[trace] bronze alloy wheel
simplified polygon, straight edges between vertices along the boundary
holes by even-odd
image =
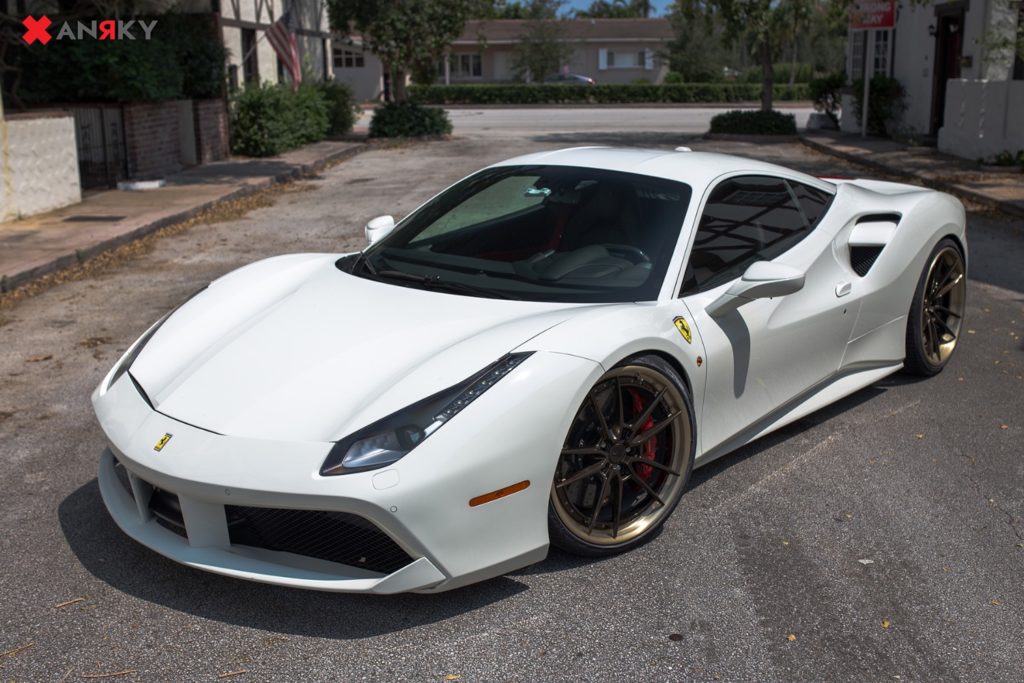
[[[550,496],[552,541],[563,549],[583,554],[598,555],[621,551],[641,542],[664,522],[679,500],[691,469],[694,449],[692,403],[673,369],[659,357],[642,357],[607,372],[590,391],[573,420],[558,461]]]
[[[912,307],[908,328],[907,369],[920,374],[935,374],[945,366],[958,344],[966,306],[966,271],[963,257],[958,247],[949,240],[943,240],[936,248],[925,271]]]

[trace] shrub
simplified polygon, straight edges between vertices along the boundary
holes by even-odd
[[[443,109],[423,106],[411,101],[388,103],[376,109],[370,123],[369,137],[413,137],[446,135],[451,133],[452,125],[447,114]]]
[[[838,126],[839,120],[837,113],[841,107],[841,90],[845,84],[846,78],[845,73],[839,72],[811,80],[808,86],[810,96],[814,103],[815,110],[824,113]]]
[[[324,81],[316,85],[327,104],[328,124],[328,135],[342,135],[351,131],[358,115],[361,110],[354,100],[351,88],[347,85],[331,81]]]
[[[270,156],[324,138],[328,128],[328,106],[317,86],[304,85],[294,92],[288,86],[263,84],[259,86],[247,86],[236,95],[233,102],[231,122],[232,130],[232,146],[235,153],[251,156]]]
[[[905,92],[901,84],[894,78],[878,75],[871,77],[870,86],[868,121],[868,132],[874,135],[889,136],[889,123],[901,113],[905,106],[903,100]],[[854,113],[860,126],[863,107],[863,92],[864,86],[863,79],[853,82]]]
[[[668,85],[681,84],[685,82],[685,80],[682,74],[676,71],[669,71],[666,75],[664,79],[663,83]]]
[[[710,133],[774,135],[796,135],[795,118],[793,114],[787,114],[774,110],[770,111],[752,110],[735,110],[716,115],[711,119]]]
[[[411,98],[422,104],[584,104],[593,103],[608,104],[658,102],[669,103],[755,101],[760,99],[760,84],[736,83],[710,83],[599,85],[513,84],[468,84],[424,86],[414,84],[409,90]],[[781,101],[810,99],[806,83],[792,86],[778,84],[774,89],[775,98]]]

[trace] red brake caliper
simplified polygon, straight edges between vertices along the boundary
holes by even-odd
[[[642,457],[651,461],[655,460],[656,454],[656,449],[658,437],[654,436],[645,443],[642,447]],[[641,414],[646,406],[644,404],[644,400],[636,390],[632,388],[627,388],[631,398],[635,414]],[[649,482],[654,472],[654,468],[648,465],[636,465],[635,470],[636,474],[645,480]],[[654,425],[653,414],[638,429],[634,428],[633,433],[640,433],[648,429]]]

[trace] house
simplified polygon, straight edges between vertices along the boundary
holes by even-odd
[[[663,18],[637,19],[559,19],[563,40],[572,47],[571,55],[560,71],[590,76],[600,83],[629,83],[640,80],[658,84],[664,80],[668,67],[662,56],[674,35],[669,21]],[[446,84],[507,82],[518,80],[514,68],[515,47],[529,30],[529,22],[524,20],[477,20],[467,22],[461,35],[452,43],[449,54],[438,63],[438,82]],[[361,36],[351,36],[334,40],[332,62],[336,80],[350,86],[359,101],[379,99],[383,96],[387,76],[379,58],[364,49]]]
[[[1024,149],[1024,63],[1010,46],[1024,18],[1024,5],[1013,0],[932,0],[924,4],[896,3],[895,29],[850,30],[849,34],[847,72],[854,81],[862,77],[866,60],[869,74],[893,76],[905,89],[903,108],[893,126],[900,135],[934,140],[941,151],[972,159],[992,156],[1000,152]],[[842,130],[859,131],[852,94],[843,95]],[[873,48],[868,56],[869,42]]]
[[[622,19],[579,19],[558,21],[564,41],[572,47],[571,55],[560,71],[585,75],[602,84],[625,84],[640,80],[656,83],[662,82],[668,70],[667,64],[661,56],[674,36],[669,20],[664,18],[626,18]],[[531,27],[528,20],[469,21],[460,37],[453,42],[448,59],[439,66],[439,81],[446,83],[498,82],[517,80],[514,68],[516,46]],[[550,74],[532,74],[533,80],[540,80]]]
[[[228,78],[230,87],[257,81],[273,83],[287,82],[288,77],[282,64],[266,36],[266,32],[286,12],[290,12],[290,24],[295,33],[298,50],[304,72],[318,80],[332,79],[333,71],[330,55],[332,38],[329,28],[326,0],[184,0],[178,4],[195,5],[189,11],[218,13],[223,43],[228,51]]]

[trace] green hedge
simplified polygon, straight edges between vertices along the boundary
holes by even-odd
[[[784,135],[793,135],[797,133],[794,115],[777,111],[745,110],[734,110],[713,116],[710,126],[710,133],[729,134]]]
[[[713,83],[592,85],[527,84],[502,84],[412,85],[409,90],[411,98],[423,104],[567,104],[670,103],[703,103],[753,101],[760,100],[761,84],[741,83]],[[775,85],[774,98],[781,101],[804,100],[810,99],[807,84],[786,85]]]
[[[328,134],[333,135],[342,135],[351,131],[358,115],[362,111],[355,101],[351,88],[347,85],[331,81],[323,81],[316,85],[323,96],[328,107],[328,119],[329,123]]]
[[[323,94],[315,84],[304,84],[295,92],[289,86],[265,84],[261,86],[249,86],[240,91],[233,100],[231,121],[232,147],[235,153],[250,156],[271,156],[324,138],[329,128],[329,108]]]
[[[448,135],[452,132],[452,125],[444,109],[421,106],[414,102],[406,101],[397,103],[393,102],[385,104],[375,110],[369,126],[369,137],[415,137]]]

